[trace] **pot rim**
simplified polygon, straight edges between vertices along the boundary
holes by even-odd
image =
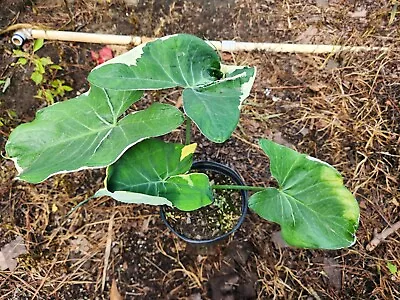
[[[241,225],[244,221],[248,208],[248,192],[245,190],[240,190],[241,197],[242,201],[241,208],[241,214],[235,226],[231,230],[227,232],[222,235],[212,238],[208,239],[201,239],[201,240],[190,238],[176,231],[167,220],[165,214],[164,209],[165,205],[160,207],[160,214],[161,218],[165,224],[173,233],[186,242],[193,244],[208,244],[216,242],[221,240],[227,237],[231,234],[238,230]],[[229,177],[238,185],[245,185],[245,183],[241,176],[233,169],[223,164],[212,161],[195,161],[192,165],[192,169],[205,170],[209,170]]]

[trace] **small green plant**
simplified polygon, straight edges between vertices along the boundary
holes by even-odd
[[[7,115],[7,117],[0,117],[0,127],[5,125],[7,126],[10,122],[11,121],[18,117],[16,112],[15,111],[10,109],[7,109],[4,111]]]
[[[39,88],[36,96],[37,98],[46,100],[49,104],[53,104],[55,99],[58,97],[63,97],[66,92],[72,91],[71,87],[65,84],[65,80],[55,79],[57,70],[62,70],[61,66],[53,63],[50,57],[40,57],[35,53],[43,47],[44,43],[43,39],[37,39],[34,43],[32,53],[25,52],[21,50],[13,50],[14,57],[18,58],[16,64],[22,66],[28,65],[33,65],[33,71],[30,78]]]
[[[75,171],[87,168],[108,167],[104,186],[94,196],[109,196],[121,202],[173,206],[184,211],[192,211],[212,203],[212,189],[244,189],[254,192],[249,200],[249,207],[263,218],[280,224],[284,240],[289,244],[298,247],[334,249],[351,246],[354,242],[359,218],[359,208],[356,200],[343,184],[342,178],[338,171],[328,164],[265,139],[260,139],[260,146],[270,160],[270,172],[278,182],[279,188],[212,184],[205,173],[190,172],[196,144],[191,144],[190,129],[193,124],[212,142],[221,143],[229,139],[238,124],[241,105],[249,95],[256,73],[253,67],[223,65],[215,50],[206,42],[192,35],[180,34],[165,37],[138,47],[92,70],[88,77],[91,87],[89,91],[73,99],[55,104],[38,112],[35,120],[30,123],[20,125],[12,132],[6,145],[6,151],[9,158],[13,160],[19,172],[19,178],[33,183],[38,183],[55,174]],[[169,104],[154,103],[144,110],[126,114],[126,110],[142,98],[144,91],[164,89],[178,87],[183,89],[183,111]],[[169,143],[154,138],[168,133],[186,123],[186,144]]]
[[[10,76],[4,79],[5,80],[0,80],[0,91],[1,93],[5,93],[5,92],[9,86],[11,82]]]
[[[398,270],[397,266],[391,263],[392,262],[387,262],[387,265],[386,265],[391,275],[398,276],[400,276],[400,272]]]

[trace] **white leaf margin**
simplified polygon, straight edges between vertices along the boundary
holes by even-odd
[[[240,102],[239,109],[240,110],[243,103],[245,99],[249,97],[251,89],[254,83],[256,76],[257,70],[256,66],[251,67],[254,68],[254,73],[246,83],[242,84],[241,89],[242,94],[241,94],[240,98]],[[226,75],[227,74],[232,73],[235,71],[243,69],[248,68],[248,66],[239,66],[231,65],[221,64],[221,72]],[[245,72],[242,73],[238,74],[239,75],[238,77],[234,76],[230,78],[227,79],[232,80],[233,80],[239,77],[247,76]]]
[[[83,166],[79,168],[71,170],[64,170],[56,172],[53,173],[49,175],[44,179],[40,182],[42,182],[55,175],[63,174],[85,170],[89,170],[100,169],[108,166],[114,163],[129,149],[133,146],[143,141],[144,140],[149,138],[150,137],[146,137],[138,140],[126,146],[114,160],[108,164],[92,167],[87,166]],[[18,157],[4,157],[7,159],[12,161],[16,170],[17,170],[17,176],[13,179],[16,180],[20,180],[24,181],[24,179],[21,179],[20,176],[24,171],[26,168],[25,169],[18,164]],[[90,94],[90,88],[85,92],[78,96],[76,97],[81,97],[82,95],[87,96]],[[44,108],[43,109],[63,103],[64,102],[56,102]],[[140,111],[135,111],[128,114],[129,115],[133,115],[139,112]],[[40,110],[36,113],[40,113],[41,110]]]
[[[155,41],[160,40],[164,41],[168,39],[179,35],[180,34],[172,34],[174,35],[169,35],[164,37],[153,39],[139,45],[126,52],[111,59],[95,67],[93,70],[95,70],[109,64],[124,64],[128,66],[135,66],[137,65],[137,61],[141,58],[144,52],[143,49],[148,43],[151,43]]]
[[[147,195],[147,194],[138,193],[126,191],[119,191],[111,192],[104,188],[98,190],[92,197],[95,198],[104,196],[108,196],[118,201],[125,203],[130,203],[156,205],[167,205],[173,207],[172,202],[167,199],[163,197]]]

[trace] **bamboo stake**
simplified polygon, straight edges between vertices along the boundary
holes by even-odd
[[[336,53],[344,51],[356,52],[365,51],[387,51],[390,49],[387,47],[378,47],[356,46],[331,45],[313,44],[299,44],[277,43],[257,43],[247,42],[225,41],[212,41],[208,43],[210,43],[218,50],[225,52],[230,52],[253,51],[259,50],[260,51],[274,52],[289,53]]]
[[[95,43],[106,44],[110,44],[129,45],[131,44],[135,46],[142,44],[142,38],[137,36],[119,35],[106,34],[88,33],[67,31],[45,30],[31,29],[31,35],[34,40],[40,38],[48,40],[70,41],[77,42]]]
[[[348,46],[340,45],[303,44],[273,43],[262,43],[242,42],[230,41],[209,41],[207,42],[219,51],[226,52],[257,51],[277,52],[286,53],[336,53],[344,51],[354,52],[367,51],[388,51],[389,47]],[[89,33],[65,31],[46,30],[26,28],[16,32],[13,37],[12,41],[17,45],[22,44],[20,37],[24,36],[25,39],[30,38],[36,39],[41,38],[49,40],[53,40],[79,42],[108,44],[131,45],[136,46],[155,39],[151,38],[136,36]]]

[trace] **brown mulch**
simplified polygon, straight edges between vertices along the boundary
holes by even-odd
[[[67,217],[69,210],[92,194],[102,185],[105,170],[88,170],[54,177],[36,185],[13,180],[16,174],[12,162],[0,159],[0,248],[19,236],[23,237],[28,253],[18,258],[18,267],[13,271],[0,271],[0,299],[108,299],[113,279],[119,292],[127,299],[371,299],[400,299],[400,273],[392,274],[387,263],[400,267],[400,232],[393,233],[372,251],[365,249],[376,233],[400,221],[400,100],[399,15],[390,1],[343,1],[339,0],[295,1],[258,1],[254,0],[204,1],[32,1],[5,0],[0,7],[0,29],[16,23],[30,23],[47,28],[93,32],[158,36],[179,32],[187,32],[209,39],[234,39],[244,41],[254,41],[339,44],[393,47],[389,52],[344,53],[333,55],[277,54],[258,52],[250,53],[222,54],[227,62],[257,66],[258,73],[252,93],[243,108],[240,125],[228,142],[215,146],[195,131],[194,139],[199,145],[195,158],[212,160],[228,164],[240,172],[248,184],[265,185],[271,180],[266,172],[268,160],[255,145],[260,137],[270,138],[330,163],[342,173],[347,186],[360,202],[361,215],[356,244],[350,248],[336,251],[304,250],[279,247],[274,237],[280,226],[262,220],[250,212],[240,230],[228,240],[209,247],[197,247],[184,243],[172,235],[160,221],[157,207],[121,204],[107,198],[91,200]],[[34,98],[38,87],[30,80],[30,70],[14,66],[9,33],[0,37],[0,79],[11,77],[11,84],[4,94],[0,92],[0,146],[2,153],[8,136],[18,124],[32,120],[36,109],[48,105],[45,101]],[[74,88],[69,97],[87,90],[86,75],[94,65],[90,57],[90,50],[97,50],[102,46],[48,41],[38,55],[49,56],[64,68],[57,74]],[[179,98],[175,90],[162,93],[149,93],[146,99],[174,102]],[[182,139],[175,132],[171,139]]]

